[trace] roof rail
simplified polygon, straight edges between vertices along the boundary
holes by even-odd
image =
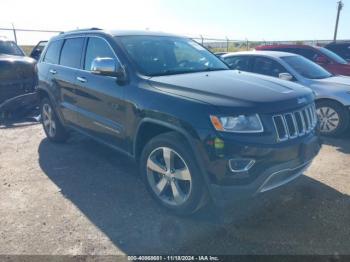
[[[59,33],[61,34],[70,33],[81,32],[95,30],[102,30],[101,28],[93,27],[92,28],[88,28],[80,29],[72,30],[64,32]]]

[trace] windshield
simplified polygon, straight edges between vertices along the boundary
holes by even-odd
[[[8,41],[0,41],[0,54],[14,55],[17,56],[24,56],[23,52],[22,51],[14,42]]]
[[[154,36],[123,36],[118,38],[130,57],[133,61],[141,73],[148,76],[155,76],[179,74],[198,72],[222,70],[230,70],[221,60],[194,41],[188,39],[176,37]]]
[[[325,48],[322,48],[322,47],[318,49],[325,55],[338,63],[343,64],[347,64],[348,62],[341,57],[335,53]]]
[[[282,57],[282,61],[283,60],[296,71],[301,75],[306,78],[311,79],[321,79],[328,78],[332,76],[332,74],[327,71],[320,66],[305,58],[300,56],[285,56],[287,57]]]

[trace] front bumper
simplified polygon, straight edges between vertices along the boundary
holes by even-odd
[[[206,168],[210,179],[208,187],[212,199],[217,206],[225,206],[240,200],[253,197],[288,183],[297,178],[311,165],[312,161],[321,149],[321,142],[315,134],[311,134],[289,144],[287,143],[268,147],[264,146],[244,146],[233,155],[228,151],[220,157],[212,160]],[[232,156],[236,157],[238,156],[254,158],[256,162],[255,166],[250,170],[241,174],[236,174],[230,173],[227,162]]]
[[[224,186],[220,185],[211,184],[209,190],[213,201],[217,206],[222,207],[227,206],[241,200],[247,199],[258,196],[261,192],[262,193],[269,191],[286,184],[294,180],[303,174],[303,173],[310,165],[312,161],[308,161],[301,165],[296,167],[287,167],[294,165],[291,163],[287,163],[283,165],[276,166],[270,169],[265,171],[258,179],[251,184],[247,185]]]
[[[13,114],[15,114],[18,112],[28,112],[32,110],[39,105],[39,101],[35,92],[31,93],[28,93],[17,96],[7,100],[0,104],[0,112],[5,112]]]

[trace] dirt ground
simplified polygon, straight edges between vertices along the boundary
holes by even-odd
[[[40,125],[32,123],[23,124],[0,129],[0,254],[12,255],[16,254],[29,255],[45,254],[56,255],[175,254],[340,254],[350,254],[350,135],[341,139],[326,139],[321,152],[305,175],[292,183],[271,193],[263,195],[251,203],[238,205],[224,213],[212,207],[207,208],[193,217],[181,218],[172,216],[157,206],[146,191],[138,175],[135,165],[119,154],[91,140],[76,134],[64,145],[51,144],[45,137]]]

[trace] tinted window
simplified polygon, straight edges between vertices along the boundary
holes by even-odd
[[[280,48],[276,48],[270,49],[274,51],[279,51],[291,53],[297,54],[305,57],[311,60],[315,60],[319,54],[315,51],[311,49],[307,48],[294,48],[286,47],[282,47]]]
[[[66,39],[65,41],[61,52],[60,65],[62,65],[73,68],[80,68],[82,49],[83,51],[84,38],[73,38],[71,39]]]
[[[24,56],[24,54],[21,49],[17,46],[15,42],[9,41],[0,41],[0,54],[14,55],[17,56]]]
[[[288,72],[286,69],[277,62],[271,59],[262,57],[258,57],[254,59],[253,72],[256,73],[271,76],[275,77],[279,77],[279,74]]]
[[[340,56],[345,59],[350,59],[350,44],[340,44],[338,45],[332,45],[325,47],[328,49],[334,52]]]
[[[320,66],[305,58],[300,56],[285,56],[287,57],[282,57],[282,59],[301,75],[306,78],[313,79],[320,79],[327,78],[332,76],[333,75]]]
[[[106,41],[100,38],[92,37],[94,38],[89,38],[86,52],[84,69],[87,70],[91,70],[91,65],[93,60],[97,58],[114,58],[115,56],[109,45],[108,45]]]
[[[337,62],[338,63],[343,64],[347,64],[347,61],[346,61],[338,55],[331,51],[325,48],[319,48],[320,52],[332,60]]]
[[[224,60],[229,66],[230,68],[234,70],[249,71],[249,56],[235,56],[231,57],[225,57]]]
[[[294,50],[296,51],[292,52],[300,55],[313,61],[320,55],[315,51],[311,49],[305,49],[299,48],[301,49],[296,49]]]
[[[44,62],[50,63],[53,64],[58,64],[59,60],[59,56],[62,43],[62,40],[58,40],[50,43],[47,50],[45,55]]]
[[[161,36],[125,36],[116,38],[122,45],[131,59],[135,64],[141,73],[148,76],[154,76],[179,74],[199,72],[221,70],[227,70],[229,69],[224,62],[197,43],[191,40],[185,38]]]

